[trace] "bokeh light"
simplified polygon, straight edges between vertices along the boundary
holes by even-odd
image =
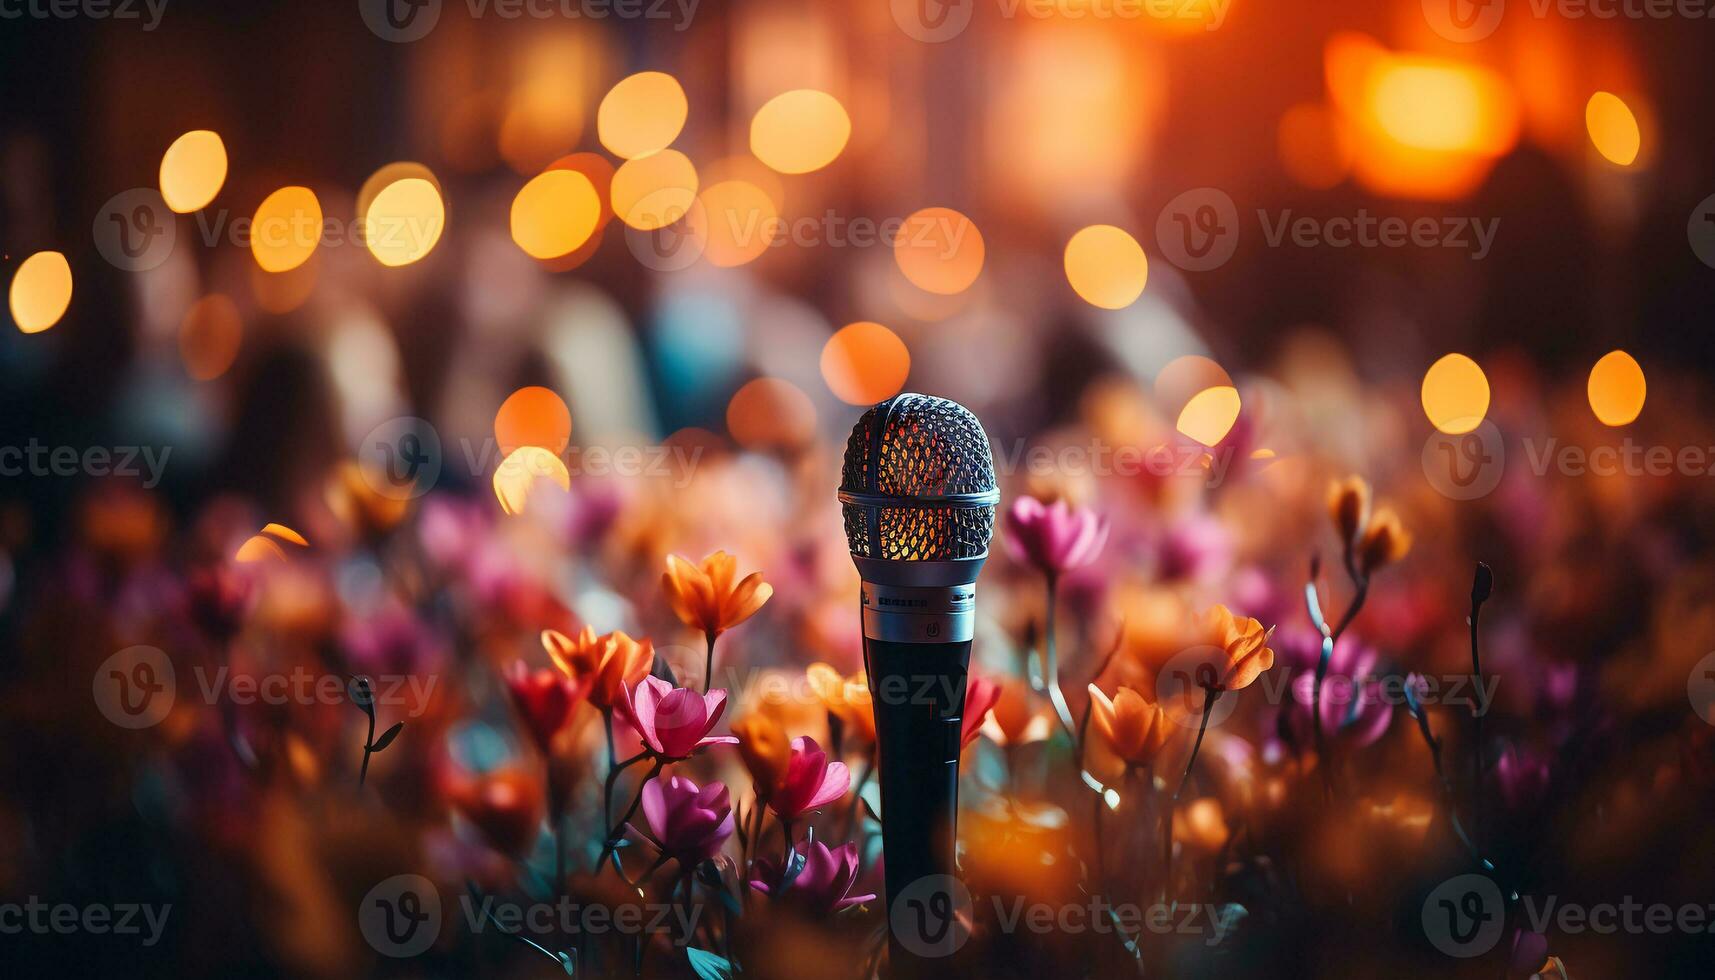
[[[875,322],[857,322],[843,327],[832,335],[824,346],[820,360],[821,373],[830,390],[847,404],[867,406],[880,402],[898,393],[903,389],[910,370],[910,355],[905,343],[889,328]]]
[[[1233,386],[1222,385],[1201,390],[1187,402],[1177,418],[1176,429],[1185,436],[1205,446],[1214,447],[1230,432],[1240,413],[1241,403],[1238,390]]]
[[[494,423],[495,436],[502,452],[508,454],[527,446],[537,446],[556,454],[564,452],[569,443],[572,427],[571,415],[567,404],[556,392],[542,386],[526,386],[518,389],[503,402],[496,415]]]
[[[1586,129],[1595,148],[1608,161],[1621,166],[1630,166],[1636,159],[1640,150],[1641,138],[1638,122],[1629,106],[1617,96],[1605,91],[1598,91],[1589,98],[1585,110]]]
[[[256,210],[251,229],[251,249],[256,262],[263,270],[276,273],[291,270],[303,264],[316,251],[323,229],[323,213],[319,201],[313,191],[303,186],[289,186],[278,189],[266,197]]]
[[[172,211],[179,213],[195,212],[209,204],[223,187],[228,171],[228,159],[223,141],[217,133],[206,130],[195,130],[182,135],[171,144],[162,156],[159,173],[160,191],[165,202]]]
[[[1464,354],[1450,353],[1437,360],[1425,374],[1421,389],[1421,401],[1427,418],[1440,432],[1455,435],[1472,431],[1485,419],[1490,401],[1490,387],[1485,374],[1476,362]]]
[[[393,182],[382,189],[363,212],[365,245],[384,266],[397,267],[416,262],[428,254],[439,240],[445,225],[444,204],[436,184],[417,176]]]
[[[620,81],[602,99],[597,111],[597,132],[601,144],[615,155],[625,159],[633,159],[663,150],[677,138],[685,123],[688,111],[687,99],[678,81],[668,74],[656,71],[647,71],[632,75]]]
[[[686,216],[690,211],[698,190],[698,173],[686,155],[668,148],[648,156],[626,161],[615,171],[611,186],[612,209],[622,222],[639,230],[648,231],[667,226]]]
[[[894,256],[899,269],[911,283],[928,292],[946,295],[958,294],[970,286],[982,271],[985,255],[984,241],[974,222],[959,212],[945,207],[930,207],[915,212],[903,222],[894,245]]]
[[[1646,400],[1647,386],[1644,372],[1640,364],[1626,351],[1616,349],[1601,357],[1592,368],[1587,383],[1587,396],[1593,412],[1604,425],[1615,427],[1629,424],[1639,416]]]
[[[544,486],[554,487],[563,493],[570,491],[570,475],[565,463],[558,456],[541,446],[526,445],[510,453],[497,468],[493,478],[494,490],[504,514],[515,516],[524,513],[532,498],[543,490]]]
[[[1352,148],[1335,114],[1328,106],[1317,103],[1304,103],[1292,107],[1283,114],[1277,130],[1278,151],[1283,168],[1297,183],[1313,189],[1330,189],[1348,177],[1352,163]]]
[[[1073,235],[1066,246],[1063,258],[1068,281],[1076,293],[1087,302],[1100,308],[1116,310],[1130,305],[1141,295],[1147,282],[1148,264],[1144,250],[1128,232],[1111,225],[1094,225],[1082,229]]]
[[[1155,379],[1153,386],[1156,405],[1169,417],[1177,418],[1186,406],[1196,395],[1212,388],[1234,386],[1229,374],[1220,364],[1208,357],[1192,354],[1175,358],[1162,367]]]
[[[30,256],[16,269],[9,290],[9,308],[14,322],[22,333],[31,334],[49,329],[61,319],[70,304],[73,285],[69,263],[62,253],[55,251],[41,251]]]
[[[227,371],[235,359],[241,345],[243,330],[242,318],[236,304],[226,295],[216,293],[200,298],[186,314],[181,324],[178,339],[181,360],[188,376],[197,381],[207,381],[219,377]]]
[[[743,385],[729,400],[726,417],[729,433],[741,447],[756,450],[789,450],[803,447],[815,437],[817,415],[814,405],[804,392],[791,382],[777,378],[757,378]]]
[[[550,259],[565,255],[580,247],[597,228],[602,205],[590,180],[580,172],[563,169],[552,169],[536,176],[526,183],[513,200],[510,213],[510,227],[512,239],[525,252],[537,259]]]
[[[763,105],[751,120],[750,143],[752,153],[767,166],[785,174],[802,174],[821,169],[835,160],[843,150],[851,134],[851,122],[843,106],[830,94],[810,89],[799,89],[778,95]]]
[[[779,216],[773,201],[761,187],[744,180],[729,180],[707,186],[698,196],[701,208],[693,208],[690,215],[693,231],[702,241],[704,257],[718,267],[736,267],[759,258],[774,242],[780,231]]]

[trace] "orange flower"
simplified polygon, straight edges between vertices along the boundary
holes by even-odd
[[[1275,653],[1267,646],[1273,631],[1265,629],[1255,618],[1237,617],[1223,605],[1217,604],[1205,613],[1202,622],[1205,642],[1221,650],[1221,662],[1215,664],[1217,674],[1211,685],[1222,691],[1238,690],[1250,685],[1260,674],[1273,666]],[[1199,686],[1207,686],[1200,679]]]
[[[1371,503],[1371,490],[1366,481],[1356,474],[1345,479],[1331,482],[1328,493],[1328,508],[1343,546],[1354,545],[1368,522]]]
[[[806,669],[806,679],[825,709],[843,723],[845,736],[867,743],[873,743],[877,737],[870,693],[865,674],[861,671],[849,677],[843,677],[832,667],[824,663],[815,663]]]
[[[1000,691],[990,716],[990,723],[984,730],[998,745],[1017,745],[1046,739],[1051,733],[1051,717],[1032,696],[1027,683],[1016,677],[1007,677],[1000,681]]]
[[[1385,565],[1399,561],[1410,551],[1413,537],[1406,531],[1395,512],[1390,508],[1382,508],[1375,513],[1364,532],[1359,548],[1360,569],[1367,575]]]
[[[553,629],[543,630],[540,640],[561,673],[581,684],[588,683],[588,700],[605,711],[611,710],[626,700],[626,686],[635,687],[651,670],[655,658],[651,639],[634,640],[621,630],[598,637],[587,625],[575,640]]]
[[[1088,686],[1092,709],[1091,717],[1098,732],[1119,758],[1131,765],[1144,766],[1151,764],[1172,735],[1172,729],[1164,711],[1156,704],[1146,700],[1136,691],[1122,686],[1111,701],[1094,683]]]
[[[786,779],[791,753],[791,746],[783,728],[773,719],[764,714],[753,713],[732,724],[732,731],[739,741],[739,752],[752,778],[755,791],[759,799],[767,801]]]
[[[772,596],[772,586],[762,581],[761,572],[754,572],[735,584],[736,557],[717,550],[696,565],[677,555],[668,556],[662,580],[663,589],[675,613],[685,624],[699,629],[712,638],[749,618]]]

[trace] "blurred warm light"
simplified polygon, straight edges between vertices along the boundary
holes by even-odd
[[[1352,165],[1352,152],[1335,114],[1328,106],[1318,103],[1304,103],[1291,107],[1282,117],[1277,132],[1279,156],[1284,169],[1296,182],[1313,189],[1330,189],[1346,178]]]
[[[254,563],[266,560],[283,562],[288,558],[278,542],[282,541],[298,547],[308,547],[308,541],[298,532],[282,524],[271,522],[263,527],[259,533],[245,540],[235,554],[235,560],[240,563]]]
[[[302,534],[287,526],[274,522],[269,522],[262,528],[261,533],[273,536],[301,547],[308,547],[308,541]]]
[[[278,273],[294,269],[310,258],[319,243],[323,225],[323,213],[318,199],[312,191],[302,186],[289,186],[273,191],[257,208],[251,227],[251,249],[257,264],[265,271]]]
[[[1475,361],[1463,354],[1450,353],[1437,360],[1425,374],[1422,384],[1421,399],[1426,416],[1436,428],[1445,433],[1457,435],[1472,431],[1484,420],[1490,403],[1490,388],[1485,374]]]
[[[956,294],[968,288],[980,274],[985,259],[985,246],[981,235],[972,221],[960,212],[945,207],[932,207],[916,211],[903,222],[894,245],[894,256],[899,268],[910,282],[928,292],[946,295]]]
[[[1593,412],[1604,425],[1617,427],[1629,424],[1637,418],[1645,403],[1647,386],[1644,371],[1634,357],[1623,350],[1614,350],[1600,358],[1592,368],[1587,385],[1587,395]]]
[[[1153,384],[1155,403],[1167,417],[1175,417],[1194,396],[1209,389],[1223,386],[1232,387],[1233,382],[1228,372],[1212,359],[1201,355],[1183,355],[1172,360],[1160,369]]]
[[[259,307],[266,312],[278,315],[290,313],[300,307],[313,292],[318,279],[319,260],[313,255],[311,260],[296,268],[283,273],[272,273],[252,264],[250,270],[251,293]]]
[[[511,236],[520,248],[536,259],[550,259],[565,255],[582,245],[596,229],[601,211],[601,204],[593,185],[585,175],[574,170],[554,169],[540,174],[525,184],[514,199],[510,214]]]
[[[1515,146],[1520,128],[1520,103],[1507,80],[1496,72],[1471,63],[1424,55],[1392,53],[1368,36],[1346,30],[1331,37],[1325,49],[1325,71],[1329,92],[1351,145],[1354,174],[1367,189],[1387,195],[1431,199],[1453,199],[1472,193],[1498,158]]]
[[[176,213],[188,213],[201,209],[211,202],[223,186],[228,170],[228,159],[222,139],[218,134],[207,130],[195,130],[182,135],[172,143],[163,155],[159,173],[160,191],[167,206]]]
[[[496,470],[493,480],[493,487],[504,513],[515,516],[523,513],[531,497],[536,494],[544,480],[566,493],[570,491],[570,474],[565,464],[558,456],[541,446],[526,445],[510,453]]]
[[[18,266],[9,289],[9,306],[13,320],[21,332],[31,334],[49,329],[59,321],[68,308],[72,293],[72,276],[68,261],[62,253],[55,251],[43,251],[31,255]]]
[[[817,419],[814,405],[803,391],[788,381],[776,378],[759,378],[746,383],[731,398],[726,412],[727,427],[735,442],[746,449],[796,449],[814,440]]]
[[[503,402],[495,417],[494,426],[496,439],[502,452],[508,454],[527,446],[537,446],[556,454],[564,452],[569,443],[573,423],[568,406],[556,392],[542,386],[526,386],[518,389]]]
[[[780,230],[776,206],[765,190],[745,180],[729,180],[707,186],[698,197],[702,207],[691,211],[695,233],[702,239],[704,256],[713,264],[720,267],[736,267],[759,258],[774,241]]]
[[[823,349],[820,360],[821,373],[832,392],[847,404],[868,406],[885,400],[903,389],[910,370],[910,356],[906,345],[893,331],[878,323],[858,322],[842,327],[830,337]]]
[[[1639,125],[1630,107],[1619,97],[1604,91],[1598,91],[1588,100],[1585,110],[1586,127],[1593,145],[1604,158],[1619,166],[1629,166],[1637,159],[1641,142]]]
[[[750,132],[751,151],[763,163],[782,173],[797,174],[812,172],[828,165],[842,152],[851,134],[851,122],[843,106],[830,94],[810,89],[799,89],[776,96],[761,107],[752,120]]]
[[[677,150],[667,149],[647,156],[627,161],[616,170],[611,185],[612,208],[615,214],[628,225],[639,230],[648,231],[667,226],[686,216],[696,198],[698,174],[690,160]]]
[[[236,305],[229,297],[217,293],[202,297],[188,311],[181,324],[178,341],[181,360],[188,375],[197,382],[211,380],[224,374],[235,360],[241,342],[243,329],[242,319]]]
[[[501,155],[516,172],[523,174],[538,172],[551,161],[571,151],[583,132],[584,112],[578,85],[568,83],[556,73],[542,74],[521,86],[508,97],[498,134]]]
[[[574,171],[583,175],[590,181],[597,194],[601,211],[598,221],[598,228],[604,227],[614,216],[608,200],[611,192],[611,184],[616,168],[606,157],[598,153],[584,151],[567,155],[556,160],[545,169]]]
[[[395,165],[400,173],[411,173],[372,188],[371,183],[381,183],[372,177],[359,196],[358,213],[362,218],[365,246],[384,266],[397,267],[413,263],[427,255],[439,240],[445,225],[444,204],[438,184],[425,168],[415,165]],[[377,178],[395,169],[391,166],[378,173]]]
[[[688,108],[686,96],[678,81],[666,73],[649,71],[632,75],[620,81],[602,99],[597,112],[597,132],[601,144],[616,156],[627,159],[646,156],[666,148],[677,138],[686,121]]]
[[[1223,385],[1205,389],[1192,397],[1186,404],[1178,416],[1176,427],[1181,434],[1205,446],[1214,446],[1224,439],[1238,418],[1241,406],[1239,394],[1235,387]]]
[[[1121,309],[1131,304],[1141,295],[1146,285],[1148,268],[1146,255],[1137,241],[1126,231],[1111,225],[1096,225],[1080,229],[1069,241],[1064,252],[1064,266],[1069,283],[1079,296],[1092,305],[1106,309]]]
[[[772,203],[776,213],[783,212],[785,205],[784,184],[779,173],[769,168],[748,154],[739,154],[718,159],[698,169],[702,183],[709,185],[737,180],[752,184],[765,193]]]

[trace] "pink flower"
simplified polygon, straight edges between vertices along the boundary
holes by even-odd
[[[791,820],[843,797],[850,785],[849,769],[841,762],[831,762],[813,738],[801,736],[792,740],[786,775],[781,786],[769,800],[769,806],[783,820]]]
[[[988,714],[998,701],[1002,690],[1000,684],[981,677],[973,672],[968,678],[961,732],[961,748],[970,744],[978,735]]]
[[[728,790],[723,784],[714,781],[702,789],[686,777],[672,776],[648,781],[641,790],[641,807],[656,842],[665,856],[676,860],[687,870],[704,860],[715,856],[734,829]]]
[[[644,745],[661,759],[674,760],[686,758],[699,749],[715,744],[738,744],[733,736],[712,736],[708,734],[723,714],[727,696],[726,690],[716,689],[702,695],[688,688],[678,688],[657,677],[647,676],[634,688],[626,688],[626,696],[619,706],[619,713],[639,734]]]
[[[783,890],[780,885],[782,870],[777,859],[759,858],[757,862],[759,878],[751,880],[750,885],[759,892],[776,896],[788,892],[802,899],[813,913],[820,915],[830,914],[876,899],[876,894],[849,895],[858,874],[858,851],[855,843],[848,843],[832,851],[819,841],[810,841],[807,846],[800,843],[794,853],[804,858],[803,870]]]
[[[566,723],[582,691],[556,670],[542,669],[532,672],[522,660],[513,662],[504,675],[505,682],[517,708],[539,749],[545,754],[549,752],[553,738]]]
[[[1035,498],[1024,496],[1017,499],[1006,514],[1006,545],[1015,559],[1031,565],[1051,577],[1088,564],[1098,556],[1107,541],[1108,521],[1086,508],[1070,509],[1062,499],[1047,506]]]

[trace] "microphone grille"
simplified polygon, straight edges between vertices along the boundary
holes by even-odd
[[[849,437],[842,470],[841,495],[846,533],[851,552],[861,557],[899,560],[940,561],[980,557],[987,554],[993,528],[998,493],[989,441],[975,415],[954,401],[906,392],[870,408],[857,422]]]

